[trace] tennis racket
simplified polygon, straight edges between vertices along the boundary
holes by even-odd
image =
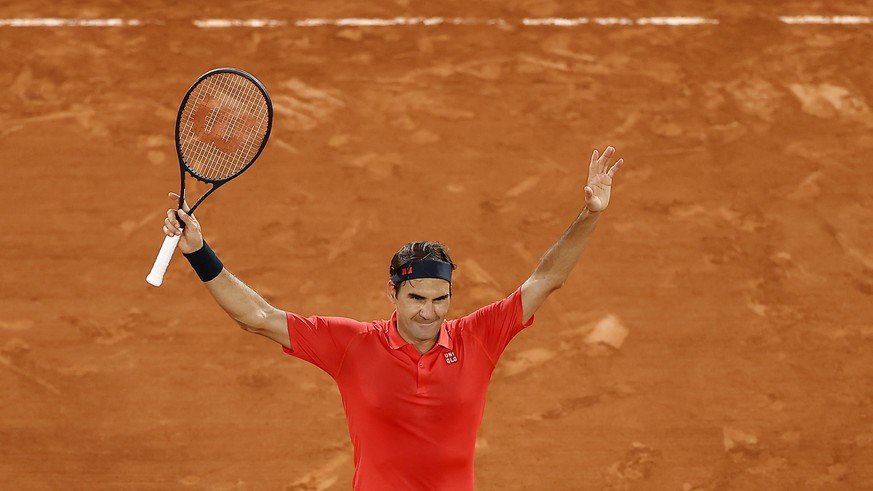
[[[241,174],[252,165],[264,149],[271,131],[273,112],[272,102],[264,86],[250,74],[234,68],[218,68],[203,74],[186,93],[179,109],[175,129],[175,140],[181,174],[181,188],[178,207],[182,209],[185,199],[186,175],[211,186],[187,211],[192,215],[199,205],[218,188]],[[146,279],[150,285],[160,286],[180,237],[166,236],[153,266]]]

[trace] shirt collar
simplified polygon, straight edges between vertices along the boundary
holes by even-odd
[[[409,344],[399,333],[397,327],[397,316],[396,311],[392,315],[388,325],[388,343],[390,348],[395,349],[399,349],[408,344]],[[448,350],[452,350],[452,339],[448,332],[448,324],[445,320],[441,323],[437,345],[438,345]]]

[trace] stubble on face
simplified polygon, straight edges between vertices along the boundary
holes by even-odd
[[[447,314],[450,301],[450,283],[444,280],[429,278],[406,281],[396,293],[393,299],[397,313],[397,326],[399,334],[408,342],[417,346],[420,351],[423,347],[428,349],[434,345],[438,337],[441,325]]]

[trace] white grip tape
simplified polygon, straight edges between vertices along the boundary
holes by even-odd
[[[165,274],[174,252],[181,236],[166,236],[152,268],[146,279],[148,283],[156,287],[161,285]]]

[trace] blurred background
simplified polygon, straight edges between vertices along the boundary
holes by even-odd
[[[538,312],[536,324],[513,340],[494,374],[477,447],[477,490],[873,490],[873,183],[869,54],[873,45],[870,2],[572,2],[553,0],[424,3],[407,0],[354,2],[156,2],[140,5],[108,0],[87,2],[3,1],[0,19],[0,191],[0,482],[9,490],[346,490],[351,488],[351,448],[338,392],[328,375],[237,327],[213,302],[183,259],[176,257],[161,289],[144,282],[162,240],[161,223],[179,182],[172,128],[182,95],[200,74],[217,66],[235,66],[258,76],[273,96],[276,114],[271,142],[255,166],[197,210],[207,238],[229,268],[280,308],[306,315],[340,315],[366,321],[391,315],[384,287],[391,255],[408,240],[441,240],[459,264],[450,318],[460,317],[515,290],[581,209],[590,151],[613,145],[626,163],[616,180],[613,202],[570,281]],[[786,16],[856,16],[792,24]],[[652,18],[698,19],[679,26]]]

